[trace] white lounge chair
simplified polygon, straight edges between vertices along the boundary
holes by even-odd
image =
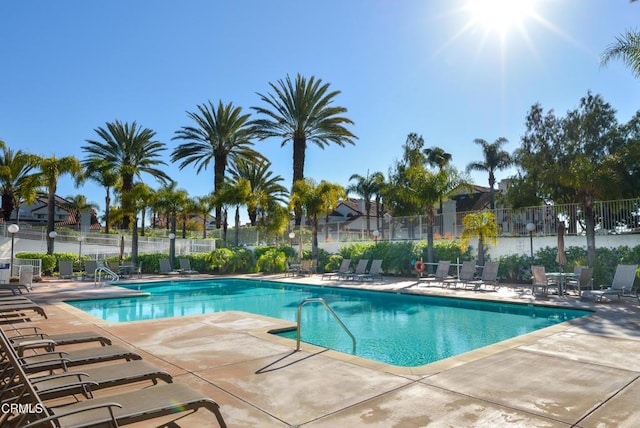
[[[596,301],[602,301],[603,297],[617,296],[619,300],[623,296],[640,298],[637,292],[633,295],[633,286],[637,274],[638,264],[634,265],[618,265],[615,272],[613,280],[610,286],[603,285],[600,290],[588,290],[583,293],[584,296],[593,296]]]

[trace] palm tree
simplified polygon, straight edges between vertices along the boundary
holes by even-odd
[[[428,164],[436,167],[441,170],[451,162],[452,156],[450,153],[445,152],[445,150],[439,147],[432,147],[423,150]]]
[[[73,212],[77,222],[77,226],[80,231],[81,223],[82,212],[92,212],[98,208],[98,206],[96,203],[88,201],[85,195],[80,194],[78,195],[72,195],[65,198],[67,202],[66,206],[69,211]]]
[[[384,175],[380,172],[376,172],[370,175],[368,171],[366,176],[362,176],[358,174],[354,174],[350,176],[349,181],[356,181],[347,187],[346,190],[347,194],[352,193],[356,194],[364,199],[364,207],[366,218],[366,223],[367,235],[371,232],[370,222],[371,200],[374,195],[380,192],[380,183],[384,181]]]
[[[202,222],[203,232],[202,239],[206,239],[207,235],[207,228],[209,217],[211,212],[215,206],[215,201],[212,194],[207,195],[194,198],[194,212],[197,214],[202,216]]]
[[[500,148],[509,141],[505,137],[500,137],[494,143],[489,143],[482,139],[475,139],[474,143],[481,145],[483,151],[484,161],[482,162],[472,162],[467,167],[467,173],[474,170],[479,171],[488,172],[489,176],[490,196],[490,207],[493,211],[495,207],[495,181],[496,183],[495,172],[498,170],[504,169],[512,165],[513,161],[509,153]]]
[[[123,228],[128,229],[133,210],[131,206],[127,205],[130,198],[124,197],[127,193],[132,191],[134,186],[134,178],[142,179],[142,173],[148,174],[164,184],[172,181],[170,177],[156,166],[167,164],[160,159],[160,155],[166,148],[164,143],[154,140],[155,132],[147,128],[140,128],[134,120],[131,125],[127,122],[123,123],[117,120],[106,124],[106,129],[101,127],[94,130],[103,141],[87,140],[88,145],[81,148],[88,154],[83,165],[89,165],[93,162],[104,161],[105,165],[121,177],[121,190],[123,194],[123,204],[122,208],[124,213]]]
[[[258,94],[267,107],[252,107],[256,112],[267,117],[253,121],[254,130],[260,139],[276,137],[281,139],[283,148],[290,141],[293,146],[293,186],[298,181],[304,179],[304,168],[307,143],[312,143],[323,149],[331,143],[337,144],[342,147],[346,144],[354,144],[357,137],[348,130],[344,125],[353,125],[353,121],[342,115],[347,112],[346,108],[331,105],[341,91],[329,91],[329,83],[323,84],[321,79],[316,79],[313,75],[309,80],[298,74],[293,82],[289,76],[284,80],[279,80],[277,84],[269,83],[274,93],[265,95]],[[300,213],[296,211],[296,225],[300,224]]]
[[[487,242],[491,242],[495,243],[498,236],[498,229],[495,216],[492,211],[484,211],[467,214],[463,219],[463,231],[461,237],[461,247],[464,252],[470,240],[476,236],[478,239],[478,265],[484,266],[484,249]]]
[[[608,64],[611,60],[618,59],[622,60],[632,71],[636,77],[640,77],[640,33],[633,31],[627,31],[627,32],[616,38],[616,42],[610,45],[604,52],[601,57],[601,64],[604,66]]]
[[[90,179],[105,188],[105,226],[104,233],[109,235],[110,229],[110,217],[111,195],[111,189],[115,188],[121,185],[121,177],[118,172],[110,168],[108,162],[103,159],[95,159],[84,164],[85,168],[85,179]]]
[[[243,159],[238,159],[234,165],[230,168],[230,176],[236,181],[244,178],[248,183],[250,188],[250,192],[245,202],[247,209],[250,222],[252,226],[256,226],[259,213],[263,214],[270,203],[275,202],[284,203],[289,190],[280,183],[285,180],[279,175],[273,177],[273,172],[269,170],[271,163],[267,160],[256,162]]]
[[[452,154],[445,152],[444,148],[436,147],[432,147],[423,150],[426,157],[427,164],[438,168],[439,171],[442,171],[450,162],[452,158]],[[440,233],[443,233],[443,201],[442,196],[439,201],[440,223]]]
[[[290,208],[296,208],[303,212],[309,221],[312,227],[312,249],[313,269],[317,272],[318,258],[318,233],[319,219],[323,216],[332,211],[340,200],[346,197],[346,193],[343,187],[337,184],[330,183],[324,180],[317,184],[311,179],[306,179],[295,182],[293,188],[290,200]]]
[[[49,235],[54,231],[55,226],[56,191],[59,178],[63,175],[68,174],[77,179],[81,178],[82,166],[79,160],[72,156],[67,156],[62,158],[58,158],[52,156],[48,158],[38,158],[36,161],[40,171],[40,175],[46,183],[48,197],[47,214],[47,254],[52,255],[54,250],[54,239]]]
[[[216,109],[209,100],[208,104],[198,105],[199,113],[187,112],[188,117],[195,122],[197,126],[187,126],[176,132],[173,138],[187,141],[174,149],[171,155],[172,162],[181,161],[178,168],[182,169],[188,165],[193,164],[198,174],[213,161],[214,175],[214,191],[220,189],[224,180],[226,168],[238,159],[262,160],[265,158],[261,154],[251,148],[253,144],[250,140],[252,136],[249,120],[250,114],[242,114],[242,107],[234,107],[232,103],[225,105],[220,100]],[[220,228],[220,219],[221,207],[216,207],[216,227]]]
[[[36,179],[37,175],[33,171],[35,167],[36,157],[20,150],[15,151],[6,146],[5,142],[0,140],[0,191],[2,202],[3,218],[6,225],[10,222],[13,211],[19,204],[22,198],[30,195],[34,196],[34,189],[40,185]]]

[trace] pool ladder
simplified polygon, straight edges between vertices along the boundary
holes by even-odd
[[[296,347],[296,351],[300,351],[301,327],[301,313],[302,307],[309,303],[317,302],[322,304],[329,312],[338,323],[345,331],[349,335],[352,340],[352,354],[356,354],[356,340],[354,336],[347,327],[341,320],[335,312],[331,308],[323,298],[307,298],[301,302],[298,306],[297,317],[297,326]]]

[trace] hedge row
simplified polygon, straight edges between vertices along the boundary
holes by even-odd
[[[414,275],[413,265],[416,260],[427,261],[427,245],[425,241],[405,242],[385,242],[373,244],[355,243],[342,247],[338,254],[330,254],[324,250],[319,249],[318,273],[337,270],[342,260],[348,257],[354,266],[361,259],[383,259],[382,267],[384,274],[402,277],[410,277]],[[192,269],[200,272],[228,274],[241,273],[281,273],[286,271],[288,261],[296,257],[294,248],[286,247],[259,247],[252,251],[246,248],[220,248],[208,253],[201,253],[184,256],[190,260]],[[501,257],[497,260],[500,264],[499,278],[502,282],[513,283],[530,283],[531,264],[543,265],[549,271],[558,271],[560,268],[555,261],[558,250],[554,247],[545,247],[535,252],[533,260],[528,256],[517,254]],[[597,248],[597,258],[594,274],[595,285],[611,283],[617,264],[640,264],[640,245],[633,248],[624,246],[613,249],[607,248]],[[91,258],[84,255],[81,260],[75,253],[57,253],[50,255],[39,253],[18,253],[15,258],[42,259],[42,272],[49,275],[57,270],[58,260],[73,260],[75,271],[83,271],[84,261]],[[463,252],[457,242],[438,242],[434,247],[434,261],[443,260],[462,261],[471,259],[470,248]],[[587,251],[580,247],[568,247],[566,250],[568,263],[561,268],[570,273],[576,265],[587,265]],[[159,271],[159,259],[169,257],[165,254],[142,254],[137,257],[143,273],[154,273]],[[303,252],[303,259],[311,259],[311,254],[308,250]],[[112,257],[106,261],[118,261],[117,257]]]

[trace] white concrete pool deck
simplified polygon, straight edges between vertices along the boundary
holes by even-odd
[[[135,348],[145,359],[169,371],[177,382],[185,382],[202,391],[218,402],[228,427],[421,427],[426,426],[485,427],[636,427],[640,416],[637,397],[640,393],[640,309],[635,299],[598,303],[573,296],[536,298],[514,287],[503,286],[498,292],[478,292],[427,287],[411,287],[416,281],[387,279],[374,284],[322,280],[320,275],[294,278],[275,275],[256,278],[309,284],[369,288],[381,290],[560,305],[596,310],[594,314],[425,366],[417,368],[398,368],[307,345],[299,352],[294,352],[295,341],[275,337],[265,332],[292,323],[241,312],[232,312],[124,323],[110,323],[93,317],[60,301],[71,298],[99,298],[132,293],[114,285],[95,287],[93,283],[54,281],[37,284],[30,297],[44,306],[50,319],[33,321],[48,332],[95,330],[113,338],[114,342]],[[200,411],[183,418],[167,417],[134,426],[170,426],[193,427],[218,426],[212,415]],[[127,388],[147,386],[139,384]]]

